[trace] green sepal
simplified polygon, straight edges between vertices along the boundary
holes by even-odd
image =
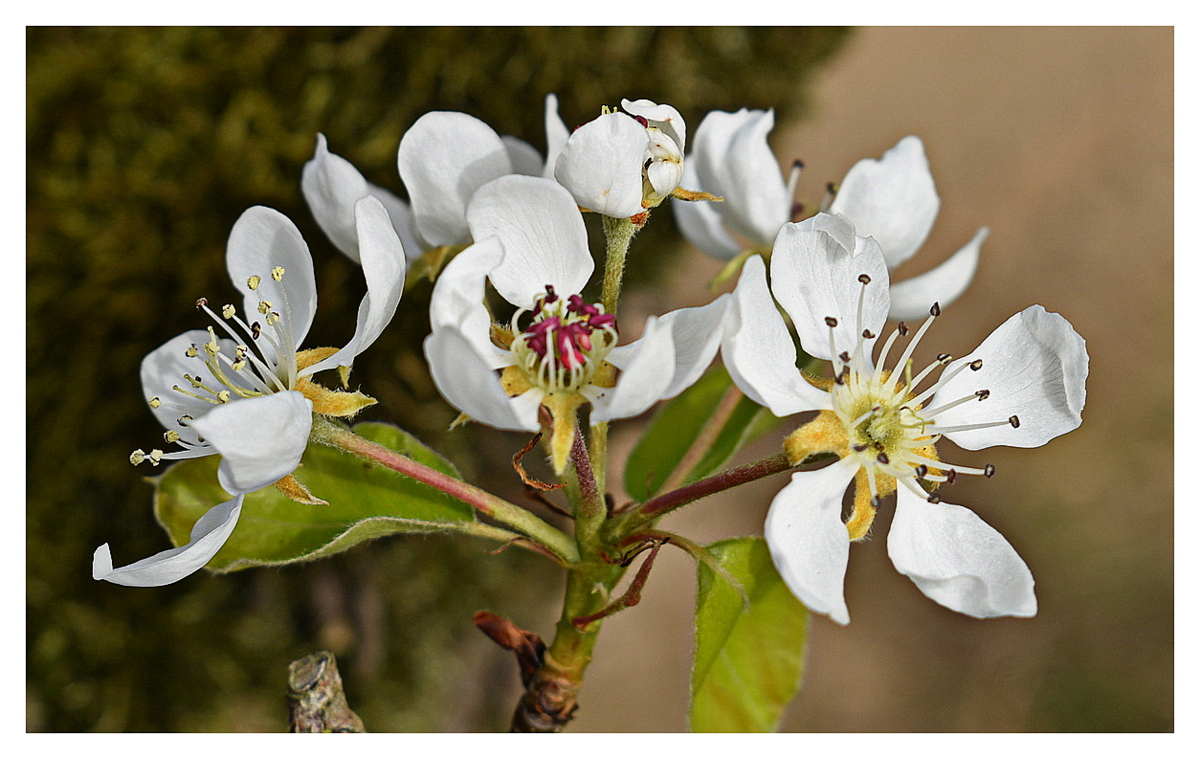
[[[206,568],[219,574],[254,566],[290,564],[336,554],[367,540],[394,534],[460,530],[473,526],[475,511],[469,506],[433,488],[333,448],[310,444],[294,477],[314,495],[328,504],[303,504],[290,500],[272,485],[247,495],[236,530]],[[192,525],[211,507],[230,498],[217,482],[218,455],[175,463],[160,476],[150,479],[155,486],[154,513],[176,546],[187,543]],[[357,434],[450,475],[459,477],[454,465],[396,426],[364,421],[353,428]]]
[[[707,547],[712,556],[742,587],[738,588],[703,563],[698,564],[698,583],[696,613],[696,642],[691,680],[690,729],[694,732],[768,732],[777,728],[785,707],[798,692],[802,677],[809,612],[790,592],[773,565],[767,545],[762,538],[730,538]]]
[[[625,473],[625,489],[635,500],[644,501],[656,494],[679,463],[732,386],[732,380],[724,367],[718,366],[711,370],[696,383],[663,406],[654,418],[627,461]],[[781,420],[746,397],[742,397],[715,439],[711,447],[684,478],[683,483],[694,481],[717,471],[737,451],[778,426]]]

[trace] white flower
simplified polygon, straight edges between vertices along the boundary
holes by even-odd
[[[842,591],[850,542],[866,535],[882,497],[895,492],[897,509],[888,538],[888,552],[896,568],[936,602],[972,617],[1031,616],[1037,612],[1031,573],[1007,541],[968,509],[941,501],[937,488],[967,474],[991,475],[995,469],[959,466],[941,461],[935,445],[943,436],[971,451],[995,445],[1036,447],[1080,425],[1088,363],[1084,341],[1064,318],[1034,305],[1007,320],[972,353],[955,361],[947,354],[920,371],[911,364],[912,352],[939,311],[936,303],[891,370],[884,363],[898,337],[910,332],[904,324],[885,341],[876,367],[871,353],[889,312],[888,275],[883,253],[875,239],[857,236],[849,220],[837,215],[820,214],[781,229],[771,258],[771,287],[768,291],[762,258],[749,258],[733,296],[722,351],[728,369],[742,391],[780,416],[813,409],[822,413],[788,437],[784,447],[794,464],[818,453],[835,453],[840,460],[819,470],[798,472],[773,501],[764,531],[776,565],[789,587],[808,607],[845,625],[850,620]],[[802,348],[812,356],[832,361],[835,379],[807,379],[796,367],[796,349],[775,304],[777,300],[794,322]],[[842,523],[842,496],[852,479],[855,484],[854,509],[847,523]]]
[[[684,176],[684,152],[686,140],[686,125],[677,110],[670,106],[643,99],[635,101],[623,99],[621,111],[608,112],[575,130],[570,136],[557,159],[554,171],[554,178],[570,191],[580,207],[616,218],[629,218],[655,206],[675,192]]]
[[[648,320],[641,339],[619,346],[615,317],[578,296],[594,270],[583,219],[570,194],[557,183],[540,178],[507,176],[487,184],[476,193],[466,214],[475,243],[449,263],[435,284],[431,305],[432,334],[426,339],[425,350],[436,385],[450,403],[471,418],[501,429],[533,431],[540,429],[539,408],[546,409],[550,415],[555,466],[561,473],[569,450],[578,407],[591,405],[591,423],[635,416],[660,399],[673,397],[695,381],[713,358],[719,342],[727,295],[703,307],[677,310]],[[519,309],[506,326],[495,326],[484,302],[485,280],[489,280],[501,296]]]
[[[493,179],[515,173],[539,176],[550,173],[557,155],[567,140],[567,130],[557,113],[557,98],[552,94],[546,97],[545,116],[549,157],[545,163],[533,147],[515,137],[499,135],[484,122],[467,114],[456,112],[430,112],[418,119],[403,136],[398,153],[399,173],[409,195],[418,233],[431,246],[453,246],[469,244],[471,239],[466,217],[466,208],[476,190]]]
[[[785,184],[766,139],[774,124],[773,111],[743,109],[735,113],[711,111],[696,130],[694,152],[685,163],[684,183],[724,198],[724,202],[675,204],[674,211],[682,234],[703,252],[721,260],[731,260],[745,248],[769,250],[781,226],[793,219],[793,198],[802,165],[796,161]],[[849,217],[860,235],[876,237],[891,271],[916,253],[931,231],[940,203],[920,138],[905,137],[879,160],[865,158],[854,165],[841,183],[829,210]],[[932,301],[947,305],[962,295],[971,281],[987,231],[984,227],[962,249],[938,266],[922,275],[891,285],[891,320],[920,319]]]
[[[375,341],[394,314],[402,292],[405,264],[400,242],[384,205],[370,194],[354,203],[356,244],[368,289],[359,308],[355,333],[345,347],[299,350],[315,314],[317,296],[312,258],[298,230],[286,216],[264,206],[246,210],[233,227],[227,249],[227,270],[243,296],[242,317],[233,303],[222,306],[219,317],[202,298],[196,305],[212,318],[226,337],[218,338],[215,328],[185,332],[147,355],[141,366],[141,381],[151,410],[167,430],[164,440],[180,446],[180,451],[135,451],[130,460],[134,464],[222,455],[218,475],[221,486],[235,498],[213,508],[195,524],[189,544],[114,570],[107,543],[96,549],[92,576],[122,585],[155,586],[174,582],[202,567],[220,548],[236,526],[243,495],[277,482],[292,497],[311,498],[300,484],[288,481],[307,445],[314,415],[349,416],[375,401],[360,393],[332,391],[313,382],[309,376],[324,369],[350,367],[355,357]]]
[[[330,152],[324,135],[319,133],[313,158],[305,164],[302,174],[301,188],[306,201],[317,223],[335,246],[355,262],[360,262],[355,205],[360,198],[370,195],[379,200],[387,211],[408,260],[416,259],[427,247],[417,234],[412,212],[407,203],[385,189],[369,183],[349,161]]]

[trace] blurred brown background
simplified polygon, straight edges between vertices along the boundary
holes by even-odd
[[[314,252],[322,301],[312,344],[345,338],[336,316],[361,298],[359,274],[320,236],[299,195],[299,173],[320,130],[375,183],[400,192],[394,152],[405,127],[428,109],[464,110],[543,149],[542,96],[557,91],[568,125],[589,119],[600,103],[642,96],[677,105],[694,130],[709,108],[776,107],[779,123],[771,141],[783,166],[803,157],[802,199],[814,201],[860,157],[877,157],[907,133],[923,137],[943,204],[933,235],[906,273],[928,269],[985,225],[991,229],[975,284],[923,343],[930,353],[968,351],[1008,316],[1034,302],[1065,315],[1087,340],[1092,363],[1083,428],[1040,449],[953,453],[955,461],[998,466],[995,479],[956,483],[956,498],[1009,537],[1037,578],[1040,612],[1034,620],[971,620],[938,608],[891,568],[885,549],[888,509],[877,522],[874,540],[853,547],[847,587],[852,624],[814,623],[805,688],[784,722],[789,731],[1173,730],[1172,366],[1173,36],[1171,29],[708,29],[31,29],[27,35],[28,381],[27,725],[30,730],[282,730],[284,674],[288,661],[322,646],[340,654],[351,703],[374,730],[477,730],[502,728],[519,689],[511,655],[492,647],[470,624],[471,612],[485,607],[549,636],[561,581],[545,563],[520,553],[487,556],[484,545],[437,539],[381,541],[315,565],[191,578],[164,589],[127,589],[90,581],[90,551],[109,540],[120,563],[166,547],[150,513],[150,491],[125,459],[162,433],[142,407],[136,376],[141,356],[181,330],[198,326],[190,302],[229,291],[221,259],[225,237],[241,209],[262,202],[295,219]],[[662,553],[640,605],[606,622],[574,730],[671,731],[685,728],[694,574],[690,559]],[[430,387],[418,356],[428,292],[407,293],[396,324],[356,367],[356,377],[387,409],[374,417],[400,423],[445,452],[476,481],[499,471],[519,441],[491,434],[486,457],[473,457],[472,436],[443,434],[452,415]],[[676,304],[704,303],[716,264],[684,246],[664,212],[635,241],[632,278],[665,277]],[[758,533],[779,478],[691,507],[666,526],[701,540]],[[634,290],[622,322],[669,305]],[[636,424],[617,429],[616,444],[632,444]],[[768,452],[770,439],[742,457]]]

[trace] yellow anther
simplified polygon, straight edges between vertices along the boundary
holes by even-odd
[[[276,312],[271,312],[265,316],[265,320],[270,327],[276,324],[280,321],[280,315]]]
[[[223,318],[227,319],[231,319],[235,315],[236,311],[235,307],[231,304],[225,304],[222,309],[222,314]]]
[[[159,449],[154,449],[149,453],[148,458],[153,466],[157,466],[161,463],[163,456],[163,451]]]
[[[181,437],[179,433],[173,430],[168,430],[163,435],[165,442],[170,443],[174,443],[178,441]]]
[[[240,371],[245,368],[246,364],[247,363],[245,359],[238,359],[231,364],[232,371]]]
[[[272,279],[277,282],[281,281],[285,272],[285,268],[281,266],[277,266],[272,269],[271,274]]]
[[[248,287],[252,290],[257,290],[261,281],[261,277],[257,275],[252,275],[247,281]]]
[[[264,300],[259,302],[257,309],[259,313],[265,315],[269,314],[272,304],[269,302]]]
[[[158,396],[154,396],[148,400],[148,404],[152,409],[156,409],[160,407],[162,402]]]
[[[132,465],[136,466],[146,460],[146,453],[140,449],[137,449],[130,454],[129,460]]]
[[[228,390],[221,390],[217,395],[217,399],[219,403],[225,403],[229,401],[231,397],[231,392]]]
[[[198,351],[196,347],[192,345],[185,351],[185,355],[189,358],[194,358],[198,355]]]

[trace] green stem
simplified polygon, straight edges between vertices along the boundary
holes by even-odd
[[[508,525],[547,549],[563,563],[569,565],[579,562],[579,553],[573,541],[566,535],[525,509],[472,485],[359,436],[342,426],[317,416],[313,424],[312,440],[347,452],[385,467],[435,488],[473,507],[482,514]]]
[[[603,215],[603,226],[606,238],[606,260],[601,302],[606,312],[612,314],[616,313],[621,290],[626,256],[631,241],[638,227],[629,219],[619,219]]]

